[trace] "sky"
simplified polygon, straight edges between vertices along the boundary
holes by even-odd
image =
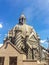
[[[4,37],[6,37],[9,30],[13,28],[18,22],[19,18],[22,13],[26,16],[26,23],[31,26],[33,27],[40,37],[40,39],[43,41],[40,41],[45,43],[42,44],[43,43],[41,43],[42,45],[47,48],[48,44],[49,43],[45,42],[44,41],[48,38],[47,37],[49,38],[49,0],[0,0],[0,44],[3,43]]]

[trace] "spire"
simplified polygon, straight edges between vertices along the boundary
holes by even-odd
[[[21,14],[21,15],[19,19],[19,23],[21,24],[25,24],[26,22],[26,18],[24,14]]]

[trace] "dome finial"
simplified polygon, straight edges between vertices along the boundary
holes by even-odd
[[[19,19],[19,23],[21,24],[25,24],[26,22],[26,18],[24,14],[21,14],[21,15]]]

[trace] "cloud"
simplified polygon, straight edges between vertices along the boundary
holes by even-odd
[[[40,45],[44,46],[42,47],[48,48],[48,45],[47,40],[40,40]]]
[[[2,45],[4,44],[0,44],[0,48]]]
[[[40,40],[40,43],[45,43],[47,41],[45,40]]]
[[[3,28],[3,26],[0,22],[0,28]]]

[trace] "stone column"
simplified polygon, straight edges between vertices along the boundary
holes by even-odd
[[[6,56],[4,60],[4,65],[9,65],[9,57]]]

